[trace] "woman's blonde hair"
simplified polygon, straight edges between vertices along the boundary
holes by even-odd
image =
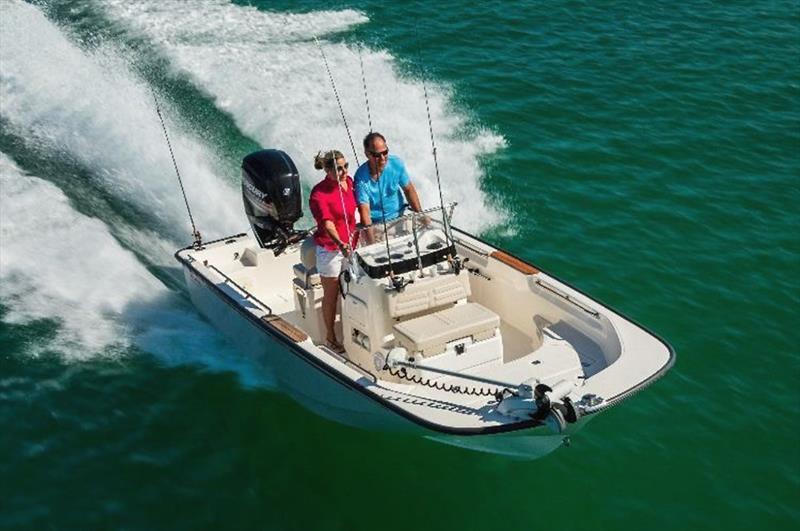
[[[336,150],[332,150],[324,153],[322,151],[318,152],[314,159],[314,165],[315,169],[320,170],[324,168],[327,169],[331,169],[335,167],[335,161],[340,158],[344,158],[344,155],[340,151]]]

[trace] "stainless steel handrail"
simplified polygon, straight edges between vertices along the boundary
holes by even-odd
[[[489,251],[482,249],[477,248],[476,246],[468,242],[461,237],[453,236],[453,241],[466,248],[474,252],[480,256],[488,257],[495,250],[493,249]]]
[[[594,317],[599,319],[600,313],[577,301],[568,294],[563,292],[543,281],[538,278],[535,282],[536,284],[562,298],[583,310],[584,312],[588,313]]]

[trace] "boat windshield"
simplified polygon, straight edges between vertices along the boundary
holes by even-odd
[[[442,261],[455,254],[455,249],[450,231],[450,222],[456,203],[452,203],[443,208],[439,207],[419,212],[411,212],[403,216],[385,223],[375,223],[369,227],[360,228],[357,233],[355,254],[359,263],[371,278],[382,278],[391,273],[396,275],[423,268]]]

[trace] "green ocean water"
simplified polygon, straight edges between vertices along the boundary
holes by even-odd
[[[796,529],[800,524],[800,364],[797,357],[800,340],[800,6],[795,2],[508,2],[491,4],[340,2],[18,2],[0,2],[0,439],[0,529]],[[190,239],[184,206],[152,104],[151,88],[160,96],[199,229],[210,238],[246,229],[237,192],[239,159],[261,145],[292,150],[308,187],[316,180],[309,163],[316,149],[349,143],[311,35],[320,35],[357,140],[367,129],[358,51],[362,49],[373,121],[417,173],[421,190],[434,190],[422,79],[430,92],[446,198],[460,200],[456,223],[545,269],[657,332],[678,354],[674,368],[654,385],[594,419],[566,447],[533,462],[451,448],[425,439],[352,429],[317,417],[274,390],[269,372],[247,360],[194,311],[171,253]]]

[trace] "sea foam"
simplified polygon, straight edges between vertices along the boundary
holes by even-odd
[[[15,0],[4,5],[0,25],[3,43],[0,47],[0,111],[12,132],[50,157],[61,157],[76,161],[87,168],[98,186],[113,196],[147,213],[166,235],[183,243],[190,240],[189,221],[151,93],[147,85],[130,72],[124,60],[108,49],[85,50],[74,44],[62,30],[44,17],[35,7]],[[168,120],[172,145],[183,175],[190,176],[191,185],[185,188],[198,226],[218,237],[239,232],[247,226],[236,186],[217,177],[210,149]],[[169,106],[162,102],[164,113],[169,120]]]
[[[363,13],[349,9],[298,14],[268,12],[215,0],[197,4],[178,1],[141,1],[110,0],[103,2],[113,17],[126,22],[134,30],[152,40],[179,71],[214,98],[217,106],[232,115],[241,130],[265,146],[284,149],[293,158],[308,185],[322,177],[312,166],[313,154],[333,147],[344,151],[352,163],[354,157],[320,52],[312,37],[318,36],[328,60],[352,134],[357,159],[365,162],[361,140],[369,130],[359,59],[359,47],[324,40],[325,35],[350,30],[369,21]],[[399,73],[395,58],[384,50],[361,49],[374,129],[385,134],[392,150],[405,160],[426,208],[439,203],[422,82]],[[453,107],[449,89],[445,85],[429,83],[428,89],[445,202],[458,201],[457,224],[473,231],[480,231],[498,222],[500,215],[480,187],[481,175],[480,158],[506,145],[503,138],[485,129],[470,129],[465,114]]]
[[[201,364],[214,370],[235,371],[247,385],[272,386],[272,376],[237,352],[208,324],[200,319],[182,297],[165,287],[132,253],[121,246],[101,220],[84,215],[74,210],[66,196],[52,182],[24,173],[5,153],[0,154],[0,299],[5,310],[2,320],[11,324],[27,324],[42,320],[56,322],[56,337],[47,343],[29,347],[28,355],[36,355],[43,351],[56,352],[67,361],[122,355],[133,346],[155,355],[168,364]]]

